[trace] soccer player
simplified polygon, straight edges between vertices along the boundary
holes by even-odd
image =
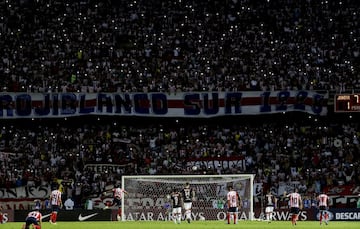
[[[322,224],[323,218],[325,223],[327,226],[328,224],[329,216],[327,211],[329,202],[329,196],[323,192],[317,196],[317,199],[319,210],[320,215],[319,216],[320,225]]]
[[[184,212],[187,222],[190,223],[191,219],[192,202],[195,197],[195,191],[191,188],[189,183],[187,182],[185,185],[185,186],[182,191],[182,199],[184,203],[183,204],[185,212]]]
[[[31,224],[32,226],[33,224],[33,228],[36,229],[41,229],[41,224],[42,222],[41,217],[42,219],[42,215],[39,211],[39,208],[37,208],[33,211],[29,212],[25,220],[25,224],[23,224],[22,229],[29,229]]]
[[[59,186],[57,185],[55,185],[50,195],[50,200],[52,211],[49,222],[52,224],[56,224],[58,213],[60,209],[62,206],[62,194],[59,189]]]
[[[164,220],[166,221],[171,220],[171,215],[170,217],[171,210],[171,206],[170,201],[169,203],[171,197],[170,196],[169,194],[167,197],[169,201],[166,201],[163,206],[166,211],[165,213],[165,217]]]
[[[241,207],[241,201],[240,197],[236,191],[234,190],[232,185],[229,185],[228,187],[227,200],[227,220],[229,225],[231,221],[231,218],[233,218],[233,221],[235,225],[237,222],[238,213],[238,209]]]
[[[294,191],[295,192],[289,193],[291,194],[286,194],[286,192],[284,192],[284,196],[288,198],[289,198],[289,202],[291,217],[292,225],[296,225],[298,220],[299,212],[300,214],[300,208],[301,210],[303,206],[302,199],[301,195],[298,193],[298,189],[296,187]]]
[[[111,206],[117,206],[118,208],[117,216],[117,220],[120,221],[121,219],[121,211],[122,199],[124,196],[125,195],[123,194],[128,195],[128,192],[125,190],[121,188],[119,184],[116,184],[113,189],[111,189],[112,194],[113,192],[113,200],[111,204]],[[109,208],[109,206],[105,206],[105,209]],[[104,194],[105,196],[107,192],[105,190]]]
[[[4,219],[2,211],[3,209],[1,205],[0,207],[0,224],[4,223],[3,222],[3,217]]]
[[[41,200],[37,199],[34,200],[35,205],[35,209],[41,209]]]
[[[274,207],[276,204],[277,199],[276,198],[274,195],[272,195],[270,188],[265,196],[265,210],[266,222],[267,220],[269,224],[272,220],[272,217],[274,209]]]
[[[175,224],[180,224],[181,222],[181,210],[182,212],[181,203],[181,193],[174,189],[172,193],[170,194],[172,205],[172,217]]]

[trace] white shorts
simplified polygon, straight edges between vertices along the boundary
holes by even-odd
[[[192,202],[184,202],[184,210],[186,211],[187,210],[191,210],[192,206]]]
[[[267,206],[265,209],[265,213],[269,213],[274,211],[274,207],[272,206]]]
[[[177,207],[172,209],[172,214],[175,215],[181,214],[181,207]]]

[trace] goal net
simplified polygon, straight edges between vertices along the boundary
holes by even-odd
[[[150,221],[155,220],[163,221],[172,219],[171,212],[171,202],[168,195],[175,189],[181,191],[187,181],[195,192],[195,198],[192,205],[192,220],[226,220],[226,197],[228,184],[231,184],[238,193],[241,198],[243,208],[239,209],[238,218],[242,220],[252,220],[254,211],[253,206],[253,187],[254,175],[250,174],[236,174],[232,175],[170,175],[164,176],[160,175],[152,176],[122,176],[122,187],[130,194],[122,199],[122,220],[143,220]]]

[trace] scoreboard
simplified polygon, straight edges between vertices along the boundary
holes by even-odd
[[[358,94],[336,94],[334,100],[334,112],[360,112],[360,93]]]

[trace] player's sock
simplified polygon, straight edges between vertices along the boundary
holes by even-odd
[[[319,218],[320,224],[322,224],[322,216],[323,218],[322,214],[321,212]]]
[[[328,220],[329,216],[327,212],[326,212],[324,217],[325,219],[326,226],[328,224]]]
[[[227,213],[227,219],[229,225],[230,223],[230,213]]]
[[[186,214],[186,217],[189,224],[191,220],[191,212],[188,210]]]
[[[237,214],[233,214],[234,222],[234,224],[236,224],[237,218]]]
[[[177,216],[175,215],[173,215],[173,220],[176,225],[177,220]]]
[[[54,213],[54,214],[52,222],[55,223],[56,223],[57,219],[57,213]]]

